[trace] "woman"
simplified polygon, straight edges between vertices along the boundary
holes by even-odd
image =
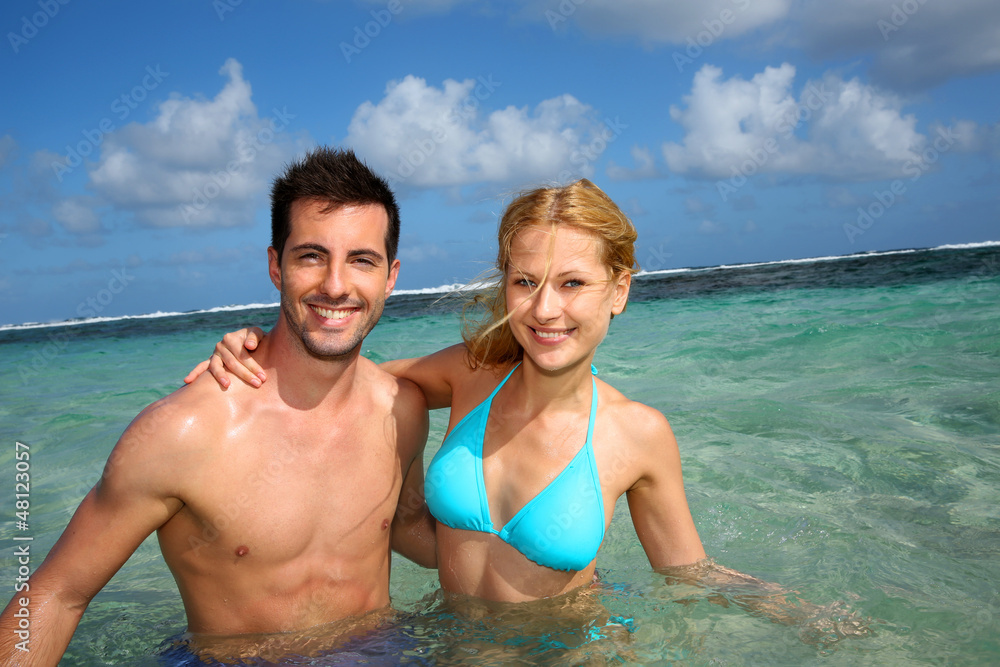
[[[614,317],[625,311],[633,274],[638,270],[634,255],[635,227],[605,193],[585,179],[563,187],[535,189],[516,198],[503,213],[498,232],[497,282],[471,305],[486,311],[485,320],[467,322],[463,343],[421,358],[388,362],[382,367],[421,386],[431,409],[451,407],[446,439],[428,467],[425,490],[427,504],[436,520],[437,565],[443,590],[495,601],[516,602],[561,595],[593,582],[595,559],[619,496],[625,494],[638,537],[653,568],[680,566],[672,574],[734,595],[730,600],[781,623],[810,619],[819,608],[786,598],[781,588],[708,562],[685,498],[678,447],[667,420],[656,409],[630,400],[594,375],[591,362]],[[262,371],[242,347],[253,349],[262,331],[228,333],[211,360],[211,372],[226,385],[222,364],[247,381],[259,385]],[[859,634],[846,626],[836,634]],[[188,380],[207,366],[204,361]]]

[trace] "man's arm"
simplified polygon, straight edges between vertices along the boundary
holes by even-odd
[[[163,473],[156,470],[163,455],[150,462],[146,453],[157,446],[163,430],[149,428],[162,422],[163,404],[149,407],[135,420],[116,445],[97,484],[83,500],[67,527],[42,564],[30,577],[28,589],[18,593],[0,616],[0,663],[8,665],[56,665],[63,654],[88,604],[120,568],[145,538],[181,508],[180,500],[163,496]],[[21,640],[15,632],[20,620],[13,613],[22,608],[20,598],[28,599],[30,638],[25,651],[16,647]]]
[[[396,510],[391,527],[391,548],[417,564],[430,568],[436,567],[436,541],[435,522],[428,509],[424,497],[424,476],[423,453],[429,430],[427,402],[423,393],[414,383],[404,379],[396,379],[400,389],[394,412],[397,428],[397,445],[401,454],[401,460],[408,463],[403,472],[403,478]]]

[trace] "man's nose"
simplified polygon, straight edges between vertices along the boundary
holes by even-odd
[[[330,297],[335,299],[345,295],[349,290],[349,279],[345,267],[338,263],[331,263],[328,268],[321,287],[323,293]]]

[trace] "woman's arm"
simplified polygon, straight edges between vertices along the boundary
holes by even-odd
[[[382,369],[398,377],[407,379],[415,383],[423,392],[430,410],[451,407],[454,388],[473,372],[464,361],[468,350],[464,344],[458,344],[423,357],[388,361],[379,365]]]
[[[849,636],[859,637],[872,634],[868,624],[854,612],[848,612],[839,604],[820,606],[805,601],[783,587],[717,564],[706,556],[689,510],[683,488],[679,449],[668,423],[657,410],[642,405],[641,416],[628,420],[637,441],[644,472],[626,494],[637,534],[653,568],[665,575],[666,583],[686,583],[706,590],[708,600],[724,606],[731,604],[776,623],[799,626],[802,640],[814,644],[827,643]]]
[[[454,386],[473,372],[465,362],[467,350],[464,344],[458,344],[423,357],[388,361],[379,366],[393,375],[413,381],[425,395],[429,410],[450,407]],[[206,370],[212,374],[223,388],[228,387],[231,381],[227,372],[258,388],[268,378],[251,353],[266,335],[260,328],[252,327],[225,334],[210,359],[200,363],[183,379],[188,384]]]
[[[631,402],[625,421],[630,448],[638,463],[638,477],[626,493],[631,516],[638,537],[653,568],[691,564],[703,559],[706,555],[689,509],[684,489],[679,449],[669,424],[662,414],[650,407]]]
[[[184,378],[184,382],[190,384],[207,369],[224,389],[231,384],[227,371],[254,387],[259,387],[267,379],[266,374],[250,353],[257,348],[258,344],[266,335],[259,327],[250,327],[227,333],[223,337],[222,341],[216,344],[215,351],[209,359],[200,363]]]
[[[690,565],[659,568],[657,572],[663,575],[667,585],[685,584],[704,589],[706,600],[724,607],[735,606],[755,616],[761,617],[775,623],[796,627],[801,641],[812,645],[829,646],[845,638],[863,638],[875,635],[870,619],[863,617],[840,601],[825,605],[818,605],[804,600],[794,591],[720,565],[709,558]],[[690,597],[685,596],[684,602],[690,601]]]

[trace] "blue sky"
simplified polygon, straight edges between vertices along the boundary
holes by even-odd
[[[589,177],[609,193],[632,218],[640,232],[638,259],[646,271],[998,240],[1000,5],[993,0],[721,0],[662,2],[651,0],[384,0],[269,2],[208,0],[155,3],[13,0],[0,7],[3,106],[0,121],[0,324],[189,310],[278,300],[266,274],[269,183],[283,164],[316,144],[348,146],[394,183],[403,216],[399,289],[420,289],[471,280],[490,266],[497,213],[523,187]]]

